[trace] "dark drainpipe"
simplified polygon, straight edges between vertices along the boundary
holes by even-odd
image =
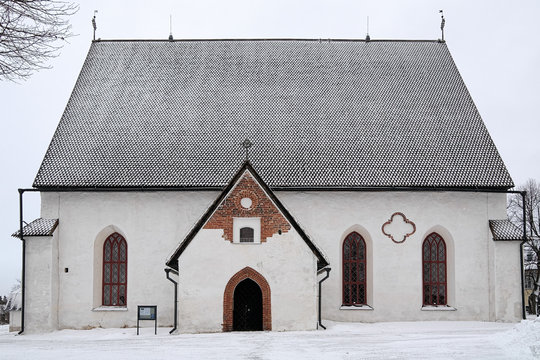
[[[331,268],[326,268],[321,270],[326,270],[326,276],[319,281],[319,287],[318,292],[319,290],[318,305],[318,326],[323,327],[321,328],[326,329],[326,327],[322,324],[321,319],[321,310],[322,306],[321,306],[322,286],[322,282],[326,280],[329,276],[329,274],[331,270]]]
[[[179,283],[170,277],[170,272],[171,272],[176,275],[178,275],[177,271],[173,269],[168,268],[166,269],[165,270],[167,279],[174,283],[174,325],[173,329],[168,333],[172,334],[177,328],[177,315],[178,295],[177,290],[178,284]]]
[[[522,209],[523,215],[522,213],[523,221],[523,240],[520,244],[519,251],[520,249],[520,254],[521,276],[521,287],[522,309],[522,319],[526,319],[525,293],[525,278],[524,274],[525,272],[524,268],[523,249],[524,244],[527,242],[526,231],[526,208],[525,204],[526,198],[526,191],[522,191],[518,193],[520,193],[522,197]]]

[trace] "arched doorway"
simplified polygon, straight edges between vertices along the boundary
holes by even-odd
[[[233,331],[258,331],[263,330],[262,325],[262,292],[258,284],[248,278],[239,283],[236,287],[234,293],[233,324]]]
[[[271,293],[269,284],[263,276],[255,270],[249,267],[245,267],[230,278],[225,288],[223,302],[223,321],[222,325],[225,332],[236,330],[264,330],[265,331],[272,330],[271,307]],[[253,316],[253,318],[259,319],[253,329],[251,327],[243,329],[241,325],[236,325],[241,323],[242,319],[234,319],[242,316],[242,307],[244,312],[252,313],[258,313],[258,316]],[[258,321],[263,322],[260,326]],[[250,314],[247,318],[251,318]]]

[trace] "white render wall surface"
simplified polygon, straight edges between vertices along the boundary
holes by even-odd
[[[25,237],[26,256],[25,283],[25,306],[24,310],[25,322],[24,333],[34,333],[52,331],[58,328],[58,253],[57,240],[56,236],[58,232],[54,231],[54,236],[31,236]]]
[[[222,332],[224,291],[228,282],[236,273],[249,266],[265,278],[270,288],[271,296],[271,308],[272,330],[308,330],[316,328],[317,316],[317,259],[304,241],[294,229],[280,235],[276,234],[263,243],[232,243],[223,239],[223,231],[203,229],[191,242],[179,259],[179,332]]]
[[[280,191],[276,195],[328,259],[332,268],[330,278],[323,283],[323,318],[346,321],[453,320],[519,320],[520,291],[507,290],[519,287],[519,243],[493,243],[487,220],[506,218],[506,198],[504,194],[457,192],[355,192],[320,191],[314,192]],[[113,192],[97,192],[42,192],[42,217],[61,219],[55,235],[58,246],[58,262],[55,274],[58,279],[58,328],[75,328],[136,326],[136,305],[158,305],[158,325],[173,325],[173,284],[165,278],[165,262],[218,195],[219,191]],[[128,245],[128,303],[123,312],[100,309],[101,281],[96,244],[112,231],[117,231],[125,237]],[[422,311],[421,245],[424,238],[434,230],[446,240],[449,256],[449,302],[457,311]],[[367,242],[371,261],[368,265],[368,303],[374,310],[341,310],[341,248],[344,237],[351,231],[358,231]],[[273,329],[278,330],[287,324],[273,323],[281,305],[285,307],[294,302],[316,303],[316,289],[312,299],[290,300],[284,295],[280,300],[276,295],[273,274],[259,264],[264,259],[246,249],[246,254],[238,254],[238,263],[228,265],[227,281],[237,271],[249,265],[264,275],[271,286]],[[396,212],[401,212],[416,225],[416,232],[401,244],[397,244],[381,233],[381,226]],[[201,246],[215,237],[219,238],[219,230],[201,232]],[[234,251],[243,244],[231,244],[223,240],[217,248],[221,252]],[[224,289],[223,285],[215,289],[209,287],[222,304]],[[279,258],[277,247],[272,260],[287,262],[287,257]],[[248,246],[261,247],[274,244],[275,236],[265,244]],[[307,287],[313,286],[313,280],[306,280]],[[219,328],[222,321],[222,309],[219,314]],[[312,254],[304,261],[313,262]],[[206,268],[202,261],[199,270]],[[186,320],[179,316],[179,324]],[[179,294],[184,291],[180,283]],[[185,252],[195,244],[195,239]],[[316,307],[312,316],[317,317]]]
[[[167,279],[164,270],[166,261],[196,222],[220,193],[215,191],[200,191],[196,192],[68,192],[42,193],[42,218],[59,218],[59,225],[57,229],[59,254],[59,307],[58,318],[59,328],[76,328],[136,326],[137,314],[137,305],[158,305],[158,326],[173,326],[174,285]],[[95,254],[103,254],[100,250],[95,251],[95,243],[104,241],[102,238],[115,231],[119,232],[126,238],[128,250],[128,270],[127,307],[123,309],[100,308],[101,301],[101,270],[94,272]]]
[[[326,255],[332,267],[330,278],[323,283],[323,318],[340,321],[359,321],[368,322],[387,321],[448,320],[519,321],[521,314],[519,255],[519,242],[494,244],[488,223],[488,219],[506,219],[506,194],[463,192],[292,192],[280,191],[276,195]],[[366,241],[368,262],[368,304],[372,309],[342,309],[342,268],[341,255],[343,240],[352,230],[360,233]],[[448,291],[448,304],[456,310],[423,308],[422,289],[422,244],[427,235],[435,231],[443,237],[447,245]],[[382,226],[396,212],[401,212],[416,225],[416,231],[402,243],[397,244],[382,233]],[[490,246],[495,248],[490,256]]]

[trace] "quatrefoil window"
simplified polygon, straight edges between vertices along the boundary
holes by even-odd
[[[407,218],[402,212],[397,212],[392,215],[388,221],[383,224],[382,229],[383,234],[387,236],[396,243],[403,243],[407,237],[411,236],[415,232],[416,228],[415,224]]]

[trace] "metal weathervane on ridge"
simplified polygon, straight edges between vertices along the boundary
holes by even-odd
[[[249,162],[249,148],[253,146],[253,144],[247,137],[241,144],[244,148],[246,152],[246,156],[245,161]]]

